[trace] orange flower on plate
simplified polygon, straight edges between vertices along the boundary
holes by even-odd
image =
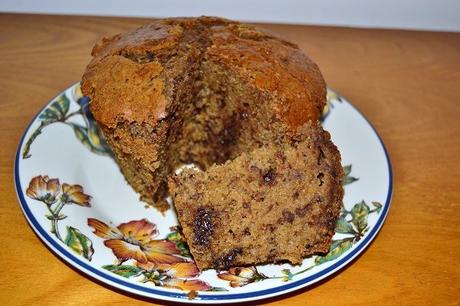
[[[42,176],[40,175],[32,178],[26,191],[26,195],[31,198],[36,200],[41,201],[48,205],[53,205],[56,201],[56,197],[59,192],[60,183],[57,178],[53,179],[49,179],[48,175]]]
[[[166,275],[169,277],[174,278],[190,278],[198,276],[201,273],[194,262],[185,262],[183,263],[178,263],[169,267],[165,267],[161,270],[164,270]]]
[[[200,272],[197,267],[195,263],[191,261],[183,262],[173,264],[155,264],[151,262],[142,263],[140,262],[136,262],[136,266],[142,269],[147,271],[151,271],[156,270],[161,271],[161,273],[169,277],[184,278],[189,278],[197,276]]]
[[[239,287],[244,286],[257,280],[264,278],[264,276],[258,273],[255,267],[232,267],[226,272],[217,274],[218,278],[225,280],[230,281],[230,286],[236,288],[234,287]]]
[[[83,187],[77,184],[73,185],[70,185],[66,183],[62,184],[62,189],[63,195],[62,193],[61,200],[65,203],[73,203],[81,206],[90,207],[90,203],[91,197],[83,192]]]
[[[159,265],[154,265],[150,262],[146,264],[138,263],[137,262],[137,266],[145,270],[149,271],[155,269],[161,271],[162,274],[170,278],[192,278],[198,276],[200,272],[195,263],[190,261],[191,262],[182,262],[171,265],[167,264]]]
[[[187,279],[168,278],[162,281],[164,287],[171,288],[179,289],[185,291],[206,291],[212,288],[209,284],[205,282],[198,279]]]
[[[133,259],[142,264],[146,264],[149,262],[155,265],[169,264],[173,264],[187,261],[180,256],[180,251],[176,246],[174,242],[163,240],[152,240],[159,233],[155,225],[144,219],[121,224],[117,227],[112,227],[96,219],[88,218],[88,225],[94,228],[94,234],[106,240],[104,242],[105,246],[109,247],[118,259],[124,261]]]

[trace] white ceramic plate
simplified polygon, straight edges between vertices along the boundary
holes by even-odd
[[[87,110],[87,99],[81,96],[79,85],[75,84],[49,102],[30,123],[20,142],[16,156],[14,176],[19,202],[28,221],[35,232],[57,255],[82,272],[114,287],[139,295],[163,300],[196,303],[229,303],[255,300],[284,294],[310,285],[343,268],[365,249],[375,237],[388,213],[392,191],[391,165],[383,143],[369,122],[348,102],[329,90],[328,105],[323,124],[340,150],[347,175],[344,202],[345,209],[337,224],[331,251],[326,256],[306,258],[301,266],[285,264],[230,269],[219,273],[213,270],[198,273],[179,234],[172,227],[178,224],[172,209],[163,215],[138,200],[138,196],[126,182],[112,158]],[[190,292],[198,295],[190,300]]]

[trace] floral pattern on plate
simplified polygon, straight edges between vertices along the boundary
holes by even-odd
[[[200,273],[183,242],[182,238],[178,232],[173,232],[168,235],[166,239],[155,239],[159,234],[156,225],[144,219],[123,223],[116,227],[111,227],[99,220],[91,218],[88,221],[88,225],[94,229],[94,234],[104,239],[104,245],[111,249],[117,260],[117,264],[105,265],[102,268],[121,276],[128,278],[133,278],[143,283],[150,282],[156,286],[178,289],[188,291],[216,291],[221,288],[216,288],[201,280],[196,278]]]
[[[45,204],[49,212],[46,217],[51,223],[51,228],[50,232],[59,240],[72,249],[76,253],[91,261],[92,256],[94,252],[92,241],[76,228],[71,226],[66,227],[67,234],[64,240],[61,236],[58,225],[59,221],[67,218],[67,216],[61,213],[64,206],[73,204],[84,207],[90,207],[91,196],[84,194],[83,187],[77,184],[71,185],[66,183],[60,184],[59,179],[55,178],[51,179],[47,176],[39,176],[32,178],[26,191],[26,195],[30,198]]]

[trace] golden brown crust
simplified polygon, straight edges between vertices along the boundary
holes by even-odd
[[[319,120],[319,115],[325,104],[326,98],[326,85],[317,65],[310,60],[296,45],[273,36],[251,26],[240,24],[231,24],[227,26],[217,26],[211,28],[211,45],[207,52],[209,58],[224,64],[229,68],[237,71],[239,75],[260,90],[274,97],[273,110],[279,118],[287,124],[292,132],[309,120]]]
[[[124,57],[109,55],[101,59],[98,63],[98,69],[90,70],[85,74],[84,88],[87,94],[86,86],[88,85],[86,79],[91,79],[91,86],[98,89],[93,91],[91,99],[98,103],[91,103],[91,110],[98,121],[110,128],[115,128],[118,122],[122,121],[139,122],[137,123],[147,122],[154,125],[158,120],[166,117],[166,98],[163,94],[164,84],[163,80],[159,76],[163,69],[160,63],[156,61],[144,64],[138,64]],[[107,86],[106,84],[116,84],[116,88]]]
[[[164,93],[165,77],[160,75],[164,68],[162,64],[157,58],[164,53],[168,53],[177,45],[183,29],[178,25],[170,25],[163,22],[156,22],[122,35],[118,34],[110,38],[103,38],[92,50],[93,59],[88,66],[86,71],[82,78],[82,92],[91,98],[91,110],[97,121],[101,124],[112,128],[120,121],[124,120],[139,123],[145,122],[153,125],[160,119],[166,117],[166,105],[169,101]]]
[[[96,61],[102,57],[107,55],[120,54],[120,52],[138,54],[170,49],[177,44],[183,29],[179,24],[170,24],[164,20],[162,21],[156,21],[150,24],[141,27],[125,34],[118,34],[108,38],[104,38],[98,43],[94,47],[92,51],[92,56],[96,57]]]
[[[326,86],[318,67],[295,45],[251,26],[228,20],[214,17],[201,17],[199,18],[173,18],[160,20],[125,34],[119,34],[109,38],[105,38],[94,47],[92,52],[93,58],[82,79],[82,91],[92,99],[91,106],[95,116],[102,124],[112,125],[122,116],[130,121],[141,122],[148,120],[150,125],[166,116],[165,105],[169,102],[162,90],[167,79],[158,75],[164,67],[159,58],[175,51],[183,36],[184,30],[203,26],[207,29],[197,32],[196,40],[202,49],[206,47],[200,40],[210,40],[206,53],[208,59],[217,61],[236,71],[249,82],[267,94],[273,96],[273,111],[293,131],[309,120],[318,120],[326,99]],[[143,58],[154,55],[155,59],[150,59],[146,68],[138,67],[135,62],[126,59],[130,57]],[[144,81],[155,76],[155,90],[141,94],[142,101],[138,101],[139,91],[146,90],[150,83]],[[120,97],[117,92],[126,88],[135,88],[131,94],[122,92]],[[123,84],[124,75],[141,86],[131,83]],[[114,98],[120,101],[116,107],[107,107]],[[137,109],[144,109],[148,114],[142,114]],[[107,88],[106,84],[114,84],[114,88]],[[107,89],[101,93],[98,92],[101,87]],[[138,66],[145,66],[144,62]],[[100,107],[93,106],[100,103]]]

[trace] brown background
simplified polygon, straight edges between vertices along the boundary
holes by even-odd
[[[447,305],[460,303],[460,267],[459,262],[460,239],[460,114],[460,34],[446,33],[277,25],[263,26],[300,45],[319,65],[329,85],[351,100],[375,126],[386,144],[393,164],[394,176],[394,192],[392,206],[387,220],[377,238],[361,256],[345,269],[318,285],[268,302],[290,305],[397,304],[430,304]],[[146,300],[130,296],[97,283],[66,265],[47,249],[29,227],[18,205],[13,184],[13,160],[19,139],[32,117],[48,100],[80,78],[89,60],[91,47],[100,37],[128,30],[149,21],[145,19],[133,19],[0,14],[0,162],[0,180],[1,201],[0,210],[0,305],[32,304],[49,305],[127,305],[144,304]]]

